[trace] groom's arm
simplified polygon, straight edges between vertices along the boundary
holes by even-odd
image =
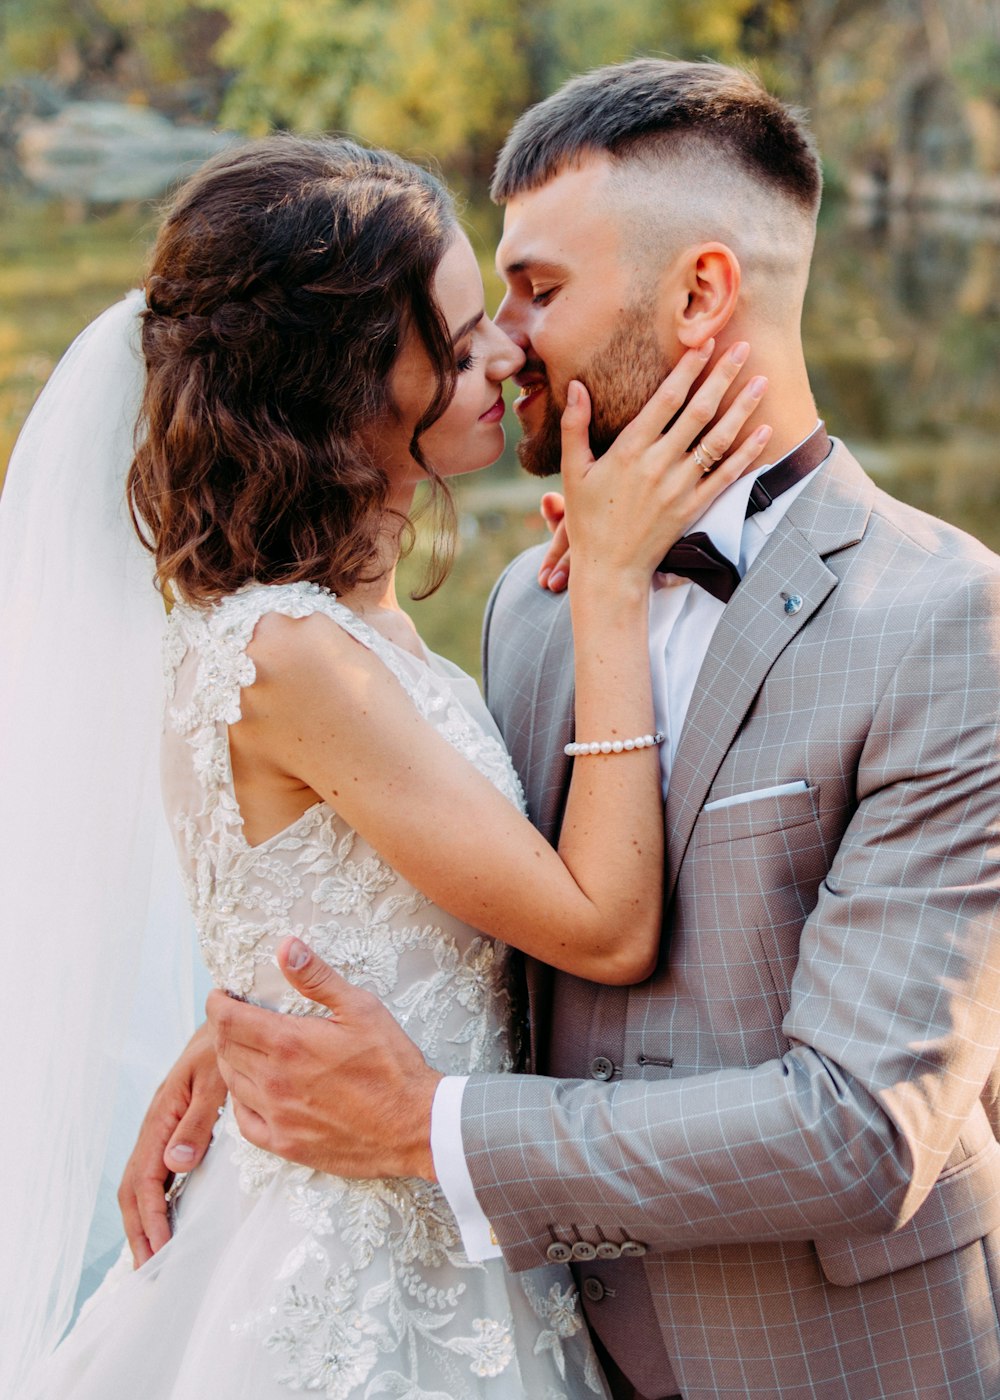
[[[782,1032],[791,1047],[782,1058],[758,1066],[651,1082],[604,1083],[473,1075],[464,1092],[462,1140],[477,1196],[514,1268],[538,1265],[554,1238],[589,1231],[667,1249],[780,1238],[836,1240],[846,1233],[889,1234],[914,1215],[944,1168],[983,1149],[983,1164],[996,1177],[994,1137],[980,1103],[1000,1059],[1000,868],[997,858],[1000,779],[1000,585],[990,580],[956,591],[915,638],[876,711],[858,775],[859,804],[801,937],[800,956]]]

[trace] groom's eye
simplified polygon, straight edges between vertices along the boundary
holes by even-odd
[[[533,291],[531,300],[533,305],[545,305],[549,301],[556,291],[555,286],[541,291]]]

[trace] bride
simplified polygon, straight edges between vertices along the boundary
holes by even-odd
[[[32,863],[3,877],[34,917],[19,930],[26,946],[40,925],[48,978],[20,989],[21,1074],[8,1119],[23,1129],[4,1207],[25,1248],[6,1250],[4,1376],[18,1396],[65,1400],[274,1400],[300,1390],[345,1397],[581,1397],[605,1393],[568,1273],[558,1266],[512,1276],[499,1260],[470,1263],[440,1190],[418,1177],[348,1183],[253,1148],[225,1108],[212,1149],[173,1201],[173,1236],[135,1271],[123,1256],[64,1341],[25,1380],[24,1365],[50,1350],[68,1319],[74,1272],[111,1123],[100,1086],[175,990],[165,952],[180,928],[163,888],[143,766],[153,589],[133,556],[118,574],[120,475],[141,390],[140,432],[127,482],[128,505],[162,591],[172,600],[164,653],[163,798],[203,956],[217,987],[290,1015],[323,1013],[290,990],[274,959],[282,940],[296,935],[387,1004],[434,1066],[451,1073],[511,1068],[515,1054],[508,947],[518,948],[586,978],[623,983],[645,977],[656,954],[663,831],[646,637],[648,582],[664,551],[758,455],[761,439],[739,446],[707,477],[688,449],[704,419],[678,406],[703,375],[699,408],[718,409],[735,369],[691,351],[602,459],[588,449],[589,397],[572,383],[563,422],[563,471],[572,540],[577,736],[618,742],[613,752],[580,755],[558,854],[524,818],[519,783],[474,683],[427,649],[395,598],[394,568],[410,537],[414,489],[427,480],[447,515],[446,478],[491,464],[503,448],[501,385],[524,357],[486,315],[475,256],[438,181],[397,157],[342,141],[273,138],[216,158],[181,189],[163,223],[144,290],[103,316],[70,351],[24,431],[4,501],[3,530],[24,548],[0,576],[0,620],[21,647],[25,688],[56,699],[35,720],[8,683],[0,723],[18,723],[3,830]],[[84,511],[101,486],[84,471],[112,480],[111,501],[56,535],[60,484]],[[731,444],[756,403],[741,395],[715,431]],[[80,558],[94,583],[83,610],[73,608]],[[30,753],[55,743],[58,770]],[[138,328],[144,368],[129,348]],[[46,472],[69,461],[55,488]]]

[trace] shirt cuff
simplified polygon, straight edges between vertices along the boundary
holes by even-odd
[[[445,1076],[438,1084],[432,1104],[430,1144],[436,1177],[447,1202],[456,1218],[464,1249],[470,1261],[477,1262],[502,1256],[502,1252],[476,1196],[464,1153],[461,1129],[462,1099],[468,1076]]]

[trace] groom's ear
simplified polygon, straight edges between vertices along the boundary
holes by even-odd
[[[735,313],[741,285],[741,270],[739,260],[731,248],[722,243],[707,243],[692,246],[678,259],[670,277],[666,311],[673,318],[670,330],[684,348],[696,347],[712,337],[720,336]]]

